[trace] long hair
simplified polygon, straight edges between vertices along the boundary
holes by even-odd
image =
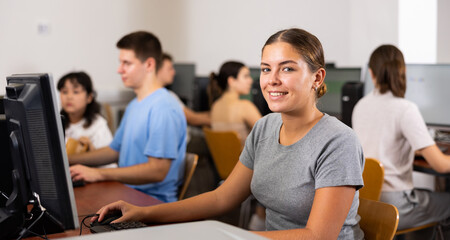
[[[235,61],[228,61],[221,65],[218,75],[213,72],[210,75],[210,83],[208,87],[208,92],[210,101],[210,105],[222,95],[228,88],[228,78],[230,77],[237,78],[240,71],[245,66],[243,63]]]
[[[401,51],[396,47],[392,45],[382,45],[375,50],[371,55],[369,62],[369,66],[376,80],[377,86],[381,94],[388,91],[392,92],[394,96],[403,98],[405,94],[406,90],[406,69],[403,55]]]
[[[91,79],[87,73],[83,72],[72,72],[67,74],[60,78],[58,82],[57,87],[58,91],[61,91],[67,81],[70,81],[73,85],[77,84],[83,87],[84,90],[86,90],[87,96],[92,95],[92,101],[87,105],[84,113],[83,114],[83,118],[85,119],[84,128],[88,128],[92,123],[94,121],[97,114],[100,114],[100,104],[96,100],[96,93],[94,89],[93,90],[93,85]],[[60,113],[66,119],[64,122],[64,126],[66,129],[69,125],[69,117],[66,111],[63,108]]]

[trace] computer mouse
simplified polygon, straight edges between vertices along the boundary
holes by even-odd
[[[121,217],[123,217],[122,216],[121,212],[114,212],[106,214],[103,220],[99,222],[98,219],[98,218],[93,222],[91,223],[91,227],[93,226],[106,225],[110,224],[113,221]]]

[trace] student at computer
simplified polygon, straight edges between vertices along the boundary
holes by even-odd
[[[177,200],[177,189],[182,180],[184,167],[184,159],[186,148],[186,120],[181,108],[174,98],[167,91],[156,77],[156,72],[160,66],[162,52],[160,43],[157,37],[150,33],[141,31],[131,33],[120,39],[117,44],[120,51],[118,72],[121,76],[124,85],[136,92],[136,98],[129,103],[113,140],[109,146],[90,152],[69,157],[70,164],[79,164],[70,168],[72,179],[93,182],[110,180],[119,181],[130,185],[134,188],[157,198],[162,201],[169,202]],[[90,168],[83,165],[100,165],[118,161],[119,168],[107,169]]]
[[[352,130],[335,118],[320,112],[316,107],[316,102],[326,91],[324,61],[324,55],[320,41],[313,35],[303,30],[294,28],[277,32],[268,39],[262,50],[260,86],[271,110],[276,113],[268,114],[256,123],[246,141],[246,145],[234,170],[221,186],[215,190],[178,202],[147,207],[137,207],[121,201],[106,206],[98,211],[100,222],[109,211],[121,210],[123,216],[115,222],[134,220],[146,222],[176,222],[203,219],[222,214],[236,207],[252,193],[267,209],[266,232],[256,232],[269,238],[286,239],[300,238],[309,239],[363,239],[363,233],[359,226],[357,211],[359,200],[358,189],[363,186],[362,171],[364,160],[361,146]]]
[[[61,115],[64,116],[65,121],[63,122],[64,126],[66,139],[71,138],[80,141],[83,145],[87,145],[87,150],[92,150],[109,145],[112,140],[112,135],[105,119],[100,114],[100,105],[96,100],[95,92],[90,76],[84,72],[70,72],[60,78],[57,85],[57,88],[60,93],[60,98],[62,107],[61,111]]]
[[[188,124],[194,126],[199,126],[210,125],[210,121],[211,121],[209,112],[196,112],[191,109],[184,104],[178,96],[177,94],[170,90],[169,92],[178,102],[183,109]],[[162,58],[162,62],[161,67],[158,71],[157,78],[161,80],[165,86],[171,85],[173,83],[175,74],[175,70],[173,66],[173,60],[171,56],[167,53],[163,53]]]
[[[234,61],[228,61],[223,64],[220,69],[218,74],[212,73],[210,75],[211,86],[219,86],[220,97],[213,102],[211,109],[211,127],[213,130],[226,131],[232,130],[237,132],[241,140],[242,146],[244,146],[247,137],[255,123],[261,118],[261,114],[255,105],[251,101],[244,99],[240,99],[240,96],[249,94],[252,86],[253,80],[250,74],[250,70],[243,63]]]
[[[398,229],[404,229],[442,220],[450,217],[450,193],[439,193],[414,188],[412,175],[413,169],[413,163],[415,151],[420,151],[432,168],[439,172],[450,172],[450,157],[443,154],[438,148],[427,130],[426,125],[416,105],[404,98],[406,90],[406,69],[403,54],[398,48],[392,45],[381,45],[371,54],[369,62],[369,69],[375,89],[356,104],[352,117],[352,125],[363,147],[365,157],[376,158],[385,166],[385,176],[380,200],[395,205],[399,212],[399,220]]]

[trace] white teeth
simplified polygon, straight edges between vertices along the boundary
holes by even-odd
[[[288,93],[275,92],[271,92],[273,93],[268,93],[272,96],[278,96],[285,95]]]

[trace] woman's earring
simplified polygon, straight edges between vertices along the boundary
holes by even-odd
[[[317,93],[317,87],[314,87],[314,89]]]

